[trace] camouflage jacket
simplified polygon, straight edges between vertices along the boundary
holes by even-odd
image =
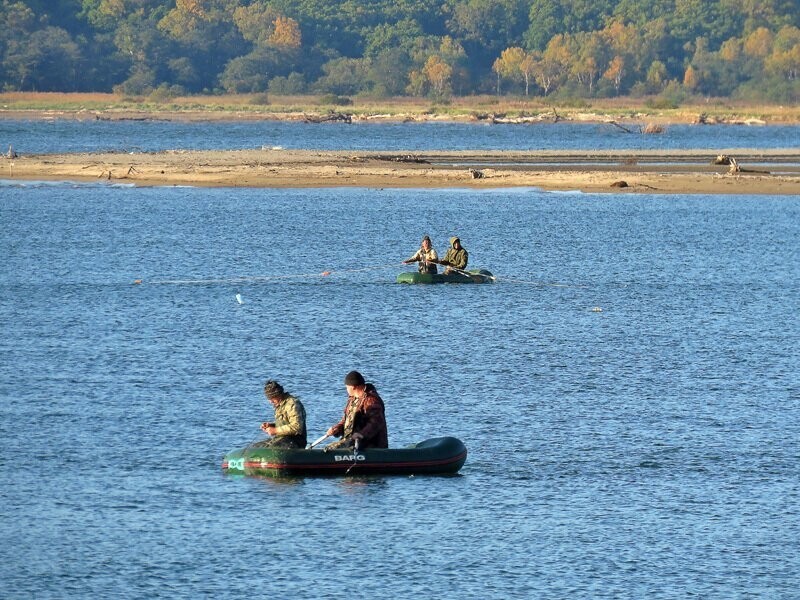
[[[427,252],[420,248],[413,256],[406,260],[406,262],[419,262],[419,272],[424,273],[436,273],[437,269],[435,263],[430,261],[438,261],[438,256],[435,249],[431,248]]]
[[[354,433],[360,433],[363,437],[361,448],[388,448],[388,434],[385,416],[385,409],[384,404],[373,385],[368,383],[364,395],[359,398],[352,396],[348,398],[343,417],[333,428],[333,436],[348,438]]]
[[[276,429],[275,436],[286,437],[291,438],[300,447],[305,447],[307,442],[306,423],[306,416],[304,407],[301,401],[293,396],[287,394],[284,398],[275,408],[275,425]]]

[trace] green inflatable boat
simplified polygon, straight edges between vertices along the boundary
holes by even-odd
[[[491,283],[495,281],[495,278],[490,271],[483,269],[476,269],[476,270],[453,272],[446,274],[442,273],[432,274],[428,273],[410,272],[400,273],[396,278],[397,283],[420,284],[459,283]]]
[[[225,455],[222,465],[224,474],[256,476],[287,476],[324,475],[328,476],[456,474],[466,461],[467,449],[459,439],[452,437],[441,437],[427,440],[402,448],[352,450],[352,448],[327,451],[323,449],[247,448],[233,451]]]

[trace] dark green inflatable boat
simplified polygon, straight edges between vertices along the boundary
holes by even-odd
[[[223,460],[222,467],[225,474],[256,476],[343,475],[389,474],[410,475],[435,474],[453,474],[458,472],[466,460],[467,450],[461,441],[453,437],[432,438],[404,448],[352,450],[346,449],[326,451],[321,449],[246,448],[228,453]]]
[[[441,273],[435,274],[412,272],[405,272],[398,275],[396,279],[397,283],[422,284],[453,283],[490,283],[494,282],[495,278],[490,271],[483,269],[476,269],[476,270],[453,272],[446,274]]]

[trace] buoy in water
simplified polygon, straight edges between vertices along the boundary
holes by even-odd
[[[321,276],[329,276],[331,273],[331,271],[323,271],[321,274]]]
[[[603,309],[601,307],[597,307],[597,306],[591,309],[592,312],[602,312]]]
[[[137,284],[142,284],[142,279],[137,279],[132,283]]]
[[[237,293],[235,297],[239,305],[243,304],[243,301],[241,295]]]

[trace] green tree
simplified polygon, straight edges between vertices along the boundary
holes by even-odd
[[[233,57],[245,55],[249,49],[234,21],[234,13],[239,3],[231,0],[175,0],[175,7],[157,21],[158,31],[178,46],[174,49],[164,48],[162,52],[181,55],[189,58],[198,68],[198,72],[202,74],[202,85],[209,88],[214,86],[218,75]]]
[[[408,84],[408,78],[412,65],[410,57],[407,51],[398,47],[385,49],[369,61],[368,78],[373,83],[371,94],[378,96],[389,96],[402,95]]]
[[[347,96],[353,95],[371,90],[372,84],[370,77],[370,64],[364,59],[355,59],[342,57],[330,61],[323,65],[323,76],[317,80],[314,86],[319,92]]]
[[[516,45],[524,31],[528,28],[526,3],[522,0],[463,0],[455,3],[452,18],[448,25],[454,38],[463,40],[465,51],[479,63],[489,66],[492,62],[489,57],[499,55],[501,49]]]
[[[563,30],[563,21],[562,4],[557,0],[532,0],[528,17],[529,26],[523,36],[526,47],[530,50],[544,50],[551,39],[559,32]]]
[[[661,92],[667,83],[668,72],[664,63],[658,60],[654,60],[648,68],[646,78],[646,83],[650,92]]]
[[[416,21],[409,19],[403,19],[394,23],[382,23],[367,31],[365,35],[365,41],[364,58],[374,58],[389,50],[399,49],[410,55],[415,40],[424,36],[423,30]]]

